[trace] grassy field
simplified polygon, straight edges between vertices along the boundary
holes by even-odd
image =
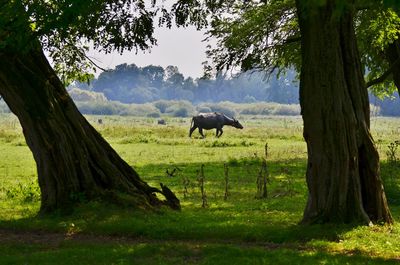
[[[167,118],[167,126],[157,125],[154,119],[109,116],[105,117],[88,116],[89,120],[112,145],[125,160],[137,170],[143,179],[156,187],[161,182],[168,185],[181,200],[182,212],[176,212],[165,209],[152,212],[145,212],[139,209],[129,209],[97,202],[85,203],[83,197],[81,205],[70,215],[55,214],[48,216],[36,216],[40,204],[35,164],[32,155],[27,147],[17,120],[12,115],[1,115],[0,120],[0,264],[250,264],[400,264],[400,226],[397,222],[392,226],[317,225],[311,226],[299,226],[307,196],[305,180],[306,147],[302,137],[302,121],[300,117],[238,117],[246,129],[224,128],[224,135],[218,139],[214,137],[215,131],[207,131],[207,139],[199,139],[197,130],[192,139],[188,138],[190,119]],[[373,118],[370,124],[381,156],[381,171],[394,220],[400,220],[400,162],[396,160],[400,155],[396,144],[389,145],[400,139],[400,119],[388,118]],[[265,152],[265,143],[268,143],[268,198],[257,198],[257,179]],[[204,186],[208,207],[203,208],[198,172],[204,164]],[[224,163],[228,168],[228,198],[224,199],[226,187],[224,172]],[[97,118],[102,118],[104,124],[97,124]],[[166,173],[175,170],[175,174],[171,177]]]

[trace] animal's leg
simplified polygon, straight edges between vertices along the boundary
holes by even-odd
[[[220,130],[220,133],[218,137],[222,137],[221,136],[223,133],[222,127]]]
[[[201,134],[202,138],[206,138],[205,137],[203,133],[203,129],[199,127],[199,133]]]
[[[219,129],[217,127],[216,132],[216,137],[220,137],[218,136],[219,132]]]
[[[197,127],[198,126],[193,126],[194,127],[191,127],[189,132],[189,136],[190,138],[193,132]]]

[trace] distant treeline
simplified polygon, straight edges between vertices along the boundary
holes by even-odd
[[[159,100],[149,103],[136,104],[134,103],[128,104],[115,101],[75,101],[80,111],[85,114],[102,115],[141,116],[155,118],[163,116],[180,117],[189,117],[201,112],[221,112],[229,116],[234,117],[238,115],[289,115],[300,115],[300,108],[299,104],[282,104],[269,102],[245,103],[222,102],[214,103],[201,103],[197,105],[193,105],[191,102],[184,100]]]
[[[74,84],[78,88],[95,92],[103,93],[108,100],[129,104],[136,103],[134,104],[147,103],[162,100],[182,100],[190,102],[195,105],[206,102],[213,103],[225,101],[237,103],[272,102],[283,104],[299,104],[298,87],[296,80],[296,72],[290,70],[278,77],[271,75],[268,79],[263,72],[249,72],[238,74],[233,77],[228,77],[218,74],[216,78],[202,78],[194,79],[190,77],[186,77],[180,72],[176,66],[169,66],[164,69],[163,67],[151,65],[144,67],[139,67],[134,64],[122,64],[113,69],[102,73],[89,84]],[[400,116],[400,101],[396,92],[392,98],[388,98],[381,100],[371,95],[370,98],[371,104],[378,106],[380,111],[379,114],[386,116]]]
[[[157,117],[163,114],[180,117],[189,116],[197,112],[219,111],[234,115],[244,114],[261,115],[300,115],[300,110],[298,98],[298,85],[295,71],[290,71],[277,77],[273,74],[268,78],[262,72],[247,72],[231,77],[219,75],[215,78],[200,78],[195,80],[190,77],[185,78],[175,66],[164,67],[151,65],[144,67],[139,67],[134,64],[122,64],[111,70],[101,73],[98,77],[88,84],[76,83],[68,88],[69,93],[77,104],[81,112],[85,114],[100,114],[105,115],[109,114],[146,116]],[[371,95],[370,103],[377,107],[371,108],[372,115],[395,116],[400,116],[400,102],[397,92],[392,97],[381,100]],[[9,111],[3,100],[0,100],[0,113]]]
[[[196,104],[202,102],[212,102],[229,101],[239,103],[249,103],[259,101],[274,102],[286,104],[298,104],[298,85],[292,80],[295,80],[295,72],[290,71],[278,78],[271,76],[268,80],[264,73],[259,72],[245,73],[232,77],[227,78],[226,76],[220,75],[213,79],[207,78],[199,78],[195,80],[190,77],[185,78],[176,66],[169,66],[164,69],[163,67],[150,65],[145,67],[139,67],[134,64],[129,65],[125,64],[120,64],[114,69],[102,73],[88,85],[86,84],[77,84],[78,89],[79,88],[103,93],[109,100],[118,101],[124,103],[145,103],[160,100],[186,100]]]

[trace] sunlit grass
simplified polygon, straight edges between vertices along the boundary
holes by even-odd
[[[23,242],[0,242],[0,264],[52,264],[56,259],[59,264],[142,264],[194,263],[199,264],[377,264],[399,262],[400,226],[396,222],[394,226],[353,227],[354,225],[326,225],[304,226],[299,225],[307,198],[307,190],[305,181],[306,159],[306,146],[302,138],[302,122],[300,117],[238,117],[246,129],[224,128],[224,136],[215,139],[214,131],[208,131],[206,139],[200,139],[197,130],[190,139],[188,135],[190,119],[177,119],[167,118],[167,126],[157,125],[155,119],[128,117],[87,117],[92,123],[126,161],[136,169],[142,178],[154,186],[164,183],[172,189],[181,201],[182,211],[176,212],[165,209],[149,212],[96,202],[80,205],[70,216],[57,213],[45,216],[36,216],[41,202],[29,198],[37,179],[35,163],[24,139],[16,118],[10,115],[0,115],[0,229],[11,229],[15,231],[42,231],[62,233],[68,235],[91,235],[96,242],[84,242],[65,239],[55,246],[50,242],[30,244]],[[378,118],[371,121],[372,132],[378,143],[382,164],[381,170],[389,203],[395,220],[400,218],[400,166],[386,163],[387,144],[399,139],[400,119]],[[267,199],[256,199],[256,180],[265,151],[265,143],[268,143],[268,162],[269,178]],[[203,209],[198,181],[198,171],[203,164],[208,207]],[[229,167],[229,198],[225,200],[224,163]],[[97,241],[96,236],[106,236],[117,242]],[[184,194],[183,178],[188,179],[187,194]],[[178,168],[172,177],[168,175],[174,168]],[[97,118],[102,118],[103,124],[97,124]]]

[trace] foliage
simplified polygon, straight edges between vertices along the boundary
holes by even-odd
[[[296,73],[291,70],[279,77],[271,77],[267,80],[265,72],[244,72],[231,77],[220,75],[213,79],[205,79],[205,78],[194,80],[190,77],[185,78],[179,71],[177,67],[169,66],[165,68],[150,65],[145,67],[139,67],[134,64],[124,64],[116,66],[114,69],[102,73],[88,85],[84,83],[74,84],[82,89],[103,93],[108,99],[118,101],[125,103],[142,103],[155,101],[159,101],[158,105],[161,113],[165,111],[162,100],[187,100],[195,103],[204,102],[216,102],[226,100],[237,102],[262,101],[273,101],[281,103],[298,103],[298,95],[297,84],[295,83]]]
[[[101,102],[105,102],[108,100],[107,99],[103,93],[99,93],[91,91],[85,90],[80,89],[75,87],[73,87],[67,90],[72,99],[77,102],[82,101]]]
[[[223,113],[231,117],[235,117],[237,113],[234,106],[236,106],[238,105],[231,102],[225,101],[226,102],[214,103],[204,103],[199,105],[198,108],[198,112],[203,112],[200,110],[205,110],[210,109],[211,112],[216,112]]]
[[[164,110],[166,114],[170,114],[174,117],[185,117],[192,116],[194,113],[194,108],[190,102],[186,101],[177,101]]]
[[[217,44],[209,47],[207,54],[212,60],[217,71],[238,67],[242,70],[262,69],[274,74],[280,73],[288,69],[300,69],[300,44],[301,38],[297,18],[295,1],[291,0],[273,1],[205,1],[205,5],[201,5],[202,1],[190,1],[185,5],[186,9],[179,15],[187,17],[186,23],[193,22],[192,12],[188,11],[189,7],[199,10],[198,12],[208,16],[211,22],[208,31],[208,38],[217,38]],[[335,12],[340,13],[346,8],[352,8],[355,12],[355,23],[359,48],[362,58],[363,68],[367,73],[366,77],[367,81],[376,80],[380,77],[386,76],[372,87],[371,91],[380,97],[392,95],[395,89],[391,76],[385,74],[389,69],[389,63],[385,55],[388,45],[397,40],[400,35],[399,7],[397,1],[379,1],[369,0],[360,2],[347,3],[340,1],[336,8]],[[326,3],[322,1],[309,1],[308,5]]]
[[[91,77],[83,74],[94,67],[95,63],[85,54],[88,50],[89,42],[97,50],[101,50],[108,53],[114,50],[121,53],[125,50],[143,50],[147,49],[156,43],[153,34],[153,19],[158,9],[154,3],[146,4],[142,1],[117,1],[113,0],[67,1],[54,0],[50,2],[41,0],[39,1],[6,1],[1,4],[0,15],[0,49],[4,50],[8,49],[21,51],[39,47],[47,51],[54,62],[54,67],[61,76],[61,79],[67,83],[72,80],[77,79],[83,80]]]
[[[208,33],[210,37],[215,37],[218,41],[216,48],[208,50],[208,54],[216,64],[217,70],[228,68],[237,65],[244,71],[259,68],[271,71],[277,67],[281,69],[286,69],[293,68],[299,69],[300,44],[299,39],[300,36],[296,18],[295,2],[291,0],[281,0],[279,1],[269,1],[262,4],[245,2],[241,4],[236,3],[231,9],[230,16],[214,17],[211,28]]]
[[[398,148],[400,145],[400,141],[398,140],[395,141],[390,143],[389,143],[387,152],[386,152],[388,163],[395,164],[399,161],[398,154],[397,155]]]
[[[29,183],[19,183],[14,187],[9,188],[11,189],[6,190],[6,197],[13,200],[17,199],[27,203],[28,202],[36,202],[40,201],[40,190],[37,182],[31,182]]]
[[[297,74],[291,70],[277,77],[272,76],[266,80],[264,72],[248,72],[229,78],[221,76],[215,79],[193,81],[191,77],[185,78],[192,84],[188,87],[177,85],[172,88],[164,79],[166,70],[162,67],[148,66],[142,68],[133,64],[129,65],[124,64],[117,66],[114,70],[103,73],[89,85],[82,83],[77,83],[73,85],[80,88],[79,93],[87,93],[92,96],[95,91],[105,94],[108,99],[120,101],[124,103],[144,103],[151,102],[158,109],[153,115],[157,116],[158,111],[163,115],[169,107],[169,116],[172,112],[170,106],[178,104],[179,100],[186,100],[196,104],[196,112],[223,112],[230,116],[238,114],[265,115],[297,115],[301,112],[298,103],[299,91],[295,80]],[[400,112],[398,96],[388,97],[381,99],[371,94],[370,99],[373,105],[371,109],[374,115],[399,116]],[[89,104],[94,110],[89,110],[88,104],[78,103],[82,112],[88,114],[99,114],[103,113],[114,114],[121,113],[120,108],[116,108],[115,111],[97,110],[95,105]],[[193,110],[187,103],[177,116],[189,116],[193,114]],[[240,103],[254,103],[245,105],[240,110],[222,102],[229,101]],[[159,76],[155,82],[152,78],[148,79],[148,72],[154,73],[150,76]],[[178,68],[168,67],[177,74]],[[125,115],[130,115],[130,111],[124,111]],[[75,94],[70,94],[75,98]],[[176,106],[171,108],[176,110]],[[261,102],[266,101],[271,103]]]
[[[362,62],[367,70],[367,81],[373,80],[381,76],[386,71],[389,69],[389,64],[385,57],[385,48],[400,36],[400,18],[397,13],[392,10],[377,6],[367,9],[359,13],[357,31],[357,35],[362,58]],[[372,87],[371,86],[371,91],[376,95],[381,98],[392,95],[396,90],[391,77],[390,76],[383,82]]]

